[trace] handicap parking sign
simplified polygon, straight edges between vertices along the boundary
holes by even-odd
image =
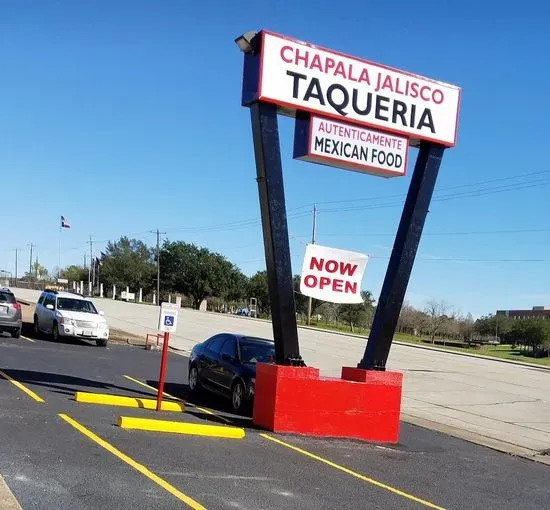
[[[158,325],[158,330],[164,332],[168,332],[175,333],[177,328],[179,310],[180,306],[176,304],[163,302],[160,309]]]

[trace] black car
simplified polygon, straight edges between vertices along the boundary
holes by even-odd
[[[195,346],[192,350],[189,362],[189,374],[188,379],[190,391],[195,392],[203,388],[230,398],[234,411],[241,411],[253,401],[256,370],[256,362],[262,362],[273,363],[275,358],[274,342],[270,340],[229,333],[218,334]]]

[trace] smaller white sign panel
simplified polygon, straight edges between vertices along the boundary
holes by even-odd
[[[301,277],[300,292],[307,296],[325,301],[336,303],[362,303],[361,290],[361,283],[369,256],[360,253],[327,247],[315,244],[307,244]]]
[[[121,294],[121,299],[128,300],[135,300],[135,293],[128,292],[124,291],[122,291]]]
[[[162,302],[159,317],[158,330],[162,332],[175,332],[177,328],[178,315],[180,307],[176,303],[172,303]]]
[[[316,163],[387,177],[403,176],[406,172],[408,149],[408,138],[389,133],[385,133],[360,126],[311,115],[306,120],[296,120],[294,147],[294,158]]]
[[[69,282],[69,280],[64,278],[58,278],[57,281],[58,283],[63,284],[68,284]]]

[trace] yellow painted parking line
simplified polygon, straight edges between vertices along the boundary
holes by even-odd
[[[58,416],[88,438],[151,480],[181,501],[185,503],[194,510],[207,510],[202,505],[177,489],[169,483],[152,472],[144,466],[120,451],[112,445],[98,436],[88,429],[76,421],[65,414],[59,414]]]
[[[29,342],[34,343],[35,343],[35,340],[24,336],[22,335],[20,335],[20,338]]]
[[[230,424],[232,422],[223,416],[219,415],[212,411],[208,409],[201,407],[195,405],[195,404],[185,401],[166,392],[163,392],[163,396],[182,402],[185,402],[185,404],[206,414],[213,416],[215,416],[226,423]],[[158,391],[158,389],[128,375],[124,375],[125,378],[137,384],[155,391]]]
[[[74,399],[76,402],[84,403],[139,408],[154,410],[156,409],[157,403],[156,399],[148,399],[106,394],[82,392],[75,392]],[[163,401],[161,404],[161,411],[167,411],[182,412],[185,410],[184,403],[176,402]]]
[[[118,420],[118,426],[122,428],[129,429],[180,434],[205,436],[212,437],[232,439],[241,439],[245,437],[245,432],[243,428],[227,426],[185,423],[173,421],[121,416]]]
[[[0,370],[0,376],[1,376],[8,381],[25,393],[30,397],[37,402],[41,403],[45,402],[41,397],[21,383],[17,381],[11,377],[7,374]]]
[[[425,506],[431,508],[439,510],[445,510],[444,508],[435,504],[417,497],[413,495],[368,477],[354,471],[324,458],[307,451],[288,443],[274,437],[268,434],[263,433],[259,436],[304,455],[361,480],[397,495]]]

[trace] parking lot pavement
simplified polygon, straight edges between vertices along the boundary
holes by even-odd
[[[59,343],[29,337],[33,342],[22,339],[0,338],[0,436],[0,472],[24,509],[157,508],[259,509],[408,508],[546,508],[550,495],[550,467],[510,456],[440,434],[403,423],[400,444],[391,447],[354,441],[318,439],[268,433],[253,429],[250,418],[231,415],[226,401],[205,395],[184,413],[163,412],[76,403],[72,398],[76,390],[142,397],[154,397],[161,354],[129,346],[115,344],[106,349],[79,341]],[[245,439],[221,439],[127,430],[115,426],[119,415],[167,419],[199,424],[227,422],[247,428]],[[181,356],[169,355],[166,392],[185,400],[187,359]],[[33,399],[22,387],[44,400]]]

